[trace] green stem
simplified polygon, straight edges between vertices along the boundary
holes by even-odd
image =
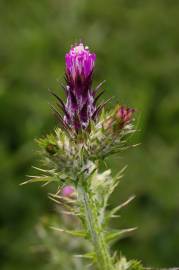
[[[109,249],[105,240],[104,233],[101,225],[99,222],[97,210],[96,205],[91,195],[84,190],[83,187],[79,187],[78,191],[79,193],[79,198],[84,208],[85,220],[86,225],[91,239],[91,241],[94,247],[94,250],[96,254],[96,263],[99,270],[114,270],[114,269],[111,256],[110,257]]]

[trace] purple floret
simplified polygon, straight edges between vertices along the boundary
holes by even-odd
[[[66,73],[73,79],[74,83],[78,77],[80,77],[85,80],[86,79],[87,79],[89,75],[93,72],[94,67],[96,58],[96,56],[94,53],[90,53],[90,52],[87,46],[85,48],[84,46],[81,42],[80,44],[76,46],[71,48],[70,52],[66,54],[65,61],[66,59]]]

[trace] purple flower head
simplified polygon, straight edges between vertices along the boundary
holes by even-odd
[[[68,185],[69,186],[65,186],[62,190],[62,193],[63,197],[69,197],[73,196],[74,192],[74,188],[72,186]]]
[[[93,53],[90,53],[90,52],[87,46],[84,47],[83,43],[80,43],[79,45],[72,47],[68,54],[67,52],[65,59],[66,61],[66,71],[67,75],[73,79],[74,81],[78,79],[78,77],[79,77],[84,80],[92,73],[94,68],[96,57],[97,56]]]
[[[118,108],[116,114],[117,119],[120,121],[121,126],[123,126],[127,124],[132,120],[133,114],[135,111],[135,109],[129,108],[122,106]]]
[[[64,117],[54,108],[55,113],[61,125],[64,128],[72,133],[78,134],[83,130],[90,130],[89,124],[91,120],[95,121],[101,110],[104,104],[96,105],[97,100],[101,96],[102,92],[96,95],[101,85],[100,83],[94,90],[92,87],[92,80],[96,57],[96,55],[90,52],[87,46],[84,46],[81,42],[77,45],[72,47],[65,57],[66,63],[66,86],[64,86],[65,92],[67,98],[65,104],[56,94],[52,93],[58,100],[58,107],[60,107],[64,113]]]

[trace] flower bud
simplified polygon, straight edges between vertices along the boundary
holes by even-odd
[[[62,190],[62,196],[65,197],[69,197],[67,198],[73,197],[75,191],[73,187],[69,185],[67,186],[65,186]]]
[[[122,106],[118,108],[116,113],[116,117],[117,121],[119,121],[121,127],[123,127],[127,124],[131,122],[133,115],[133,114],[135,111],[135,109],[130,108],[123,106]]]
[[[126,106],[118,106],[114,111],[112,115],[110,115],[110,117],[106,119],[103,126],[105,130],[108,130],[111,134],[111,130],[112,132],[121,130],[125,125],[130,123],[132,119],[133,115],[133,114],[135,111],[134,109],[125,107]]]
[[[95,53],[90,53],[89,49],[81,43],[78,46],[72,47],[70,51],[66,55],[66,77],[67,85],[66,89],[67,99],[65,106],[65,114],[64,118],[65,124],[71,128],[78,133],[79,131],[88,127],[90,120],[94,119],[96,114],[95,113],[97,109],[96,106],[95,96],[96,92],[91,89],[92,81],[92,76],[94,68],[96,57]]]
[[[72,47],[65,57],[66,65],[66,86],[64,86],[66,97],[66,102],[63,102],[61,98],[56,95],[57,94],[52,93],[58,101],[57,104],[59,108],[63,111],[64,115],[63,117],[56,108],[52,107],[59,122],[61,127],[69,131],[70,134],[79,134],[83,130],[90,131],[90,122],[96,120],[103,107],[105,103],[101,104],[97,106],[96,104],[98,100],[103,92],[99,93],[97,92],[102,84],[101,82],[95,89],[92,89],[92,80],[96,57],[96,55],[90,52],[88,47],[83,45],[83,43],[79,43],[78,45]]]

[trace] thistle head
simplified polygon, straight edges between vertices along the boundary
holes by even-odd
[[[89,124],[90,120],[94,118],[96,108],[95,103],[95,92],[91,88],[92,80],[92,76],[94,68],[96,56],[95,54],[90,52],[88,48],[81,43],[79,45],[72,47],[70,51],[66,55],[65,60],[66,58],[66,78],[67,84],[66,88],[67,98],[66,105],[65,103],[66,114],[64,118],[65,123],[68,125],[78,133],[81,130],[87,128],[88,124]]]
[[[66,73],[69,78],[71,78],[74,82],[80,78],[82,80],[84,80],[88,78],[93,72],[94,67],[96,58],[96,56],[94,53],[90,53],[90,52],[88,47],[83,45],[83,43],[79,43],[79,44],[71,48],[71,50],[67,53],[65,58],[66,62]]]

